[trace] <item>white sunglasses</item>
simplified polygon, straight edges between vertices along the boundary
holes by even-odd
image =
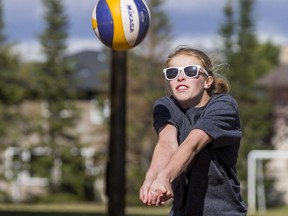
[[[164,75],[165,73],[165,78],[168,80],[173,80],[177,78],[179,75],[181,70],[182,71],[183,71],[185,76],[189,78],[193,78],[198,77],[200,70],[201,69],[208,78],[210,76],[208,72],[202,66],[198,65],[186,65],[188,66],[178,67],[170,67],[163,69]]]

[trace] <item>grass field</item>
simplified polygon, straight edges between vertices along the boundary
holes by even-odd
[[[0,204],[0,215],[11,216],[34,216],[38,215],[45,216],[87,216],[105,216],[107,211],[106,207],[104,205],[90,204],[82,204],[76,203],[78,204],[37,204],[39,205],[31,204]],[[169,213],[169,208],[165,207],[159,207],[155,208],[151,207],[126,207],[126,215],[133,216],[165,216]]]
[[[253,214],[255,215],[250,214],[247,216],[263,216],[261,215],[266,216],[288,216],[288,206],[284,206],[284,207],[269,209],[267,210],[266,214]]]
[[[37,205],[33,204],[29,205],[19,204],[0,204],[0,215],[7,216],[69,216],[106,216],[106,208],[104,205],[88,204],[50,204],[44,205],[46,204]],[[167,216],[170,208],[164,207],[126,207],[126,216]],[[270,209],[264,214],[248,214],[248,216],[288,216],[288,206],[278,208]]]

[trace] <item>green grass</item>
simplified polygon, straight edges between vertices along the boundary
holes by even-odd
[[[287,216],[288,214],[288,206],[284,206],[284,207],[275,208],[267,209],[267,210],[266,214],[259,214],[261,213],[255,214],[248,214],[248,216]]]
[[[107,215],[107,209],[105,205],[89,204],[82,204],[76,203],[78,204],[0,204],[0,215],[11,216],[34,216],[38,215],[45,216],[88,216],[103,216]],[[167,216],[169,211],[169,207],[126,207],[126,215],[133,216]]]
[[[72,204],[67,204],[0,204],[0,215],[7,216],[60,216],[106,216],[107,209],[104,205],[90,204]],[[169,211],[169,207],[126,207],[126,216],[167,216]],[[266,214],[248,214],[248,216],[288,216],[288,206],[279,208],[271,209],[267,210]]]

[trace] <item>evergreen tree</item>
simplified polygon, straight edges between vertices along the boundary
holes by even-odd
[[[164,13],[162,7],[165,2],[164,0],[149,0],[147,1],[146,1],[149,7],[151,16],[151,21],[148,33],[145,39],[139,47],[141,48],[142,53],[154,60],[159,61],[159,58],[165,58],[164,54],[168,54],[167,50],[169,47],[171,39],[171,27],[167,14]]]
[[[139,201],[138,197],[138,193],[152,156],[152,152],[157,140],[156,134],[152,126],[152,105],[155,99],[165,94],[165,88],[162,70],[164,55],[168,53],[166,49],[169,47],[169,42],[171,37],[170,32],[170,26],[168,18],[161,8],[164,2],[163,0],[155,0],[151,1],[147,1],[153,21],[151,22],[147,36],[141,45],[130,52],[128,60],[128,84],[127,88],[128,94],[127,119],[128,117],[127,134],[128,149],[127,166],[128,174],[127,182],[129,186],[127,191],[128,198],[127,202],[131,204]]]
[[[21,104],[25,101],[27,94],[25,80],[20,71],[20,66],[21,62],[18,56],[12,53],[13,44],[8,42],[5,33],[5,25],[3,17],[3,2],[4,1],[0,0],[0,135],[1,151],[4,155],[4,151],[9,147],[16,147],[21,148],[21,144],[25,136],[30,134],[30,125],[29,121],[26,117],[21,111]],[[17,174],[22,168],[23,164],[19,163],[18,166],[10,167],[12,172],[10,173],[11,175],[2,176],[4,173],[1,174],[0,179],[4,179],[4,181],[12,181],[17,178]],[[11,200],[8,194],[2,192],[0,197],[1,201],[7,201]],[[4,157],[1,157],[1,164],[4,165],[4,161]]]
[[[222,52],[230,68],[226,75],[231,83],[232,89],[232,94],[236,99],[239,105],[243,134],[238,162],[238,169],[240,178],[245,189],[247,177],[247,155],[251,150],[256,149],[271,148],[269,141],[271,122],[269,118],[271,106],[266,98],[260,97],[257,93],[257,87],[256,83],[258,79],[270,70],[277,64],[278,54],[278,48],[270,42],[261,44],[256,37],[254,30],[254,21],[252,16],[254,1],[248,0],[239,0],[240,13],[237,21],[232,5],[232,1],[228,0],[224,12],[227,21],[221,26],[220,31],[223,41],[223,48]]]
[[[20,61],[18,56],[12,53],[12,49],[13,45],[7,41],[5,33],[5,26],[3,18],[3,11],[2,0],[0,0],[0,77],[1,75],[0,82],[0,99],[2,104],[11,105],[22,101],[25,94],[19,73],[19,69]]]
[[[46,58],[45,62],[40,66],[39,83],[41,83],[38,90],[39,97],[44,100],[42,104],[46,111],[43,116],[42,127],[42,143],[51,150],[51,160],[45,160],[47,164],[41,163],[41,168],[45,167],[50,173],[50,191],[53,194],[62,194],[58,198],[66,199],[68,197],[75,199],[85,199],[85,178],[87,177],[84,170],[84,164],[81,158],[80,151],[82,146],[79,141],[79,137],[76,131],[76,125],[79,118],[79,111],[76,106],[75,102],[76,96],[72,78],[72,71],[69,66],[69,63],[65,57],[67,44],[66,46],[68,22],[64,10],[63,1],[55,0],[42,0],[46,10],[44,18],[46,23],[46,28],[39,38]],[[34,170],[41,170],[36,165],[40,163],[34,163]]]
[[[234,13],[231,0],[228,0],[226,5],[225,6],[223,11],[224,13],[225,19],[226,17],[225,23],[222,24],[219,31],[222,37],[223,43],[223,45],[222,52],[228,63],[232,61],[232,54],[235,47],[235,43],[234,39],[235,29]]]
[[[9,43],[6,38],[5,31],[5,26],[3,16],[3,9],[2,0],[0,0],[0,117],[1,121],[0,126],[0,133],[1,147],[15,146],[19,145],[19,140],[22,132],[19,126],[23,124],[23,117],[21,114],[19,105],[23,102],[27,94],[23,78],[20,73],[20,60],[18,56],[12,53],[13,44]]]

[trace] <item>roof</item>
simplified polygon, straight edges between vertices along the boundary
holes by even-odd
[[[257,83],[261,86],[268,88],[283,88],[287,87],[288,89],[288,64],[284,64],[279,66],[273,70],[265,76],[260,79]]]
[[[108,90],[108,82],[103,81],[103,76],[108,74],[109,71],[108,56],[105,52],[91,51],[83,51],[66,57],[67,59],[72,61],[72,66],[75,71],[74,78],[76,82],[76,86],[80,89],[84,91],[97,91],[105,89]]]

